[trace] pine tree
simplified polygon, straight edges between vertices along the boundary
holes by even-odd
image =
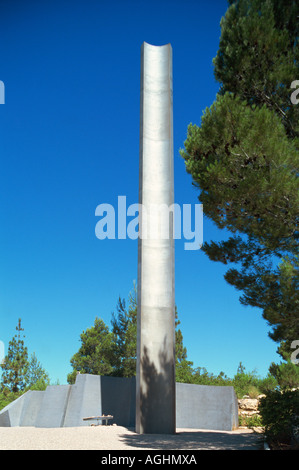
[[[112,323],[113,331],[116,339],[115,344],[115,361],[116,367],[113,375],[128,377],[136,376],[137,335],[137,290],[135,285],[134,290],[130,293],[129,300],[129,307],[127,311],[124,299],[119,298],[117,306],[117,315],[113,315]],[[181,324],[178,318],[177,307],[175,307],[175,354],[176,380],[182,382],[187,382],[191,380],[193,362],[187,360],[187,350],[183,343],[183,336],[181,330],[177,327]]]
[[[114,335],[114,364],[115,366],[114,375],[126,377],[131,377],[136,375],[137,336],[137,290],[135,285],[133,290],[129,295],[129,307],[127,311],[125,300],[119,297],[118,303],[116,308],[117,314],[112,313],[112,332]]]
[[[73,371],[68,375],[67,379],[68,383],[74,383],[78,372],[87,374],[104,375],[111,375],[113,371],[113,352],[112,343],[113,335],[109,331],[109,329],[102,319],[96,317],[94,324],[91,328],[89,328],[80,335],[81,345],[77,353],[74,354],[70,360]]]
[[[81,345],[77,353],[73,355],[70,362],[74,370],[67,376],[68,383],[74,383],[78,372],[85,373],[123,377],[132,377],[136,375],[137,343],[137,290],[135,284],[133,289],[129,295],[129,305],[127,309],[125,300],[119,297],[116,308],[116,314],[112,313],[112,331],[110,332],[108,327],[102,319],[96,318],[94,326],[88,329],[80,335],[81,341]],[[176,324],[175,341],[176,339],[176,368],[177,380],[184,382],[188,382],[191,376],[193,363],[187,360],[187,350],[184,346],[182,332],[177,328],[180,323],[176,308],[175,312]]]
[[[36,357],[35,353],[32,353],[28,362],[25,379],[26,383],[26,387],[32,390],[45,390],[50,383],[50,379],[48,374],[42,366]]]
[[[176,382],[188,383],[192,382],[192,375],[193,371],[192,367],[194,362],[187,360],[187,349],[183,343],[183,336],[181,330],[178,328],[180,324],[180,320],[178,318],[177,307],[175,307],[175,360]]]
[[[16,393],[24,390],[26,386],[26,376],[28,365],[28,352],[23,340],[21,337],[21,332],[25,330],[21,326],[21,320],[19,318],[17,328],[16,326],[17,333],[9,343],[7,354],[4,359],[4,364],[1,365],[2,371],[1,384],[1,388]]]
[[[225,16],[221,21],[221,35],[218,53],[214,60],[215,76],[220,83],[220,90],[213,105],[205,110],[200,126],[189,124],[187,138],[181,152],[186,164],[186,169],[192,176],[194,185],[199,189],[199,198],[206,216],[213,220],[218,228],[230,230],[232,236],[225,241],[204,243],[203,250],[211,260],[234,265],[225,275],[226,281],[242,292],[241,303],[261,308],[265,318],[272,329],[269,334],[272,339],[280,343],[279,353],[285,358],[290,355],[290,343],[299,336],[299,230],[299,107],[291,103],[291,83],[297,78],[299,54],[298,40],[299,32],[299,3],[292,0],[232,0]]]

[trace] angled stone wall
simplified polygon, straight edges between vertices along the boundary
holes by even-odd
[[[89,374],[78,374],[76,380],[75,384],[71,386],[71,388],[65,414],[64,420],[62,426],[66,427],[81,426],[90,426],[90,421],[83,421],[83,417],[98,416],[102,414],[102,381],[103,377]]]
[[[59,427],[63,426],[65,412],[68,402],[69,394],[71,389],[71,385],[56,385],[52,386],[48,386],[43,395],[43,396],[39,411],[37,415],[35,427]]]
[[[45,391],[29,391],[0,411],[0,427],[21,426],[50,427],[66,427],[89,426],[92,421],[82,421],[85,417],[111,414],[114,417],[112,423],[122,426],[135,427],[136,382],[135,377],[131,378],[105,377],[86,374],[79,374],[74,385],[49,386]],[[223,386],[210,386],[176,383],[176,414],[177,428],[188,428],[218,430],[232,430],[238,428],[238,403],[233,387]]]
[[[23,407],[24,402],[26,399],[26,395],[31,392],[28,392],[23,395],[8,405],[3,409],[1,410],[0,415],[0,426],[3,427],[8,427],[19,426],[20,424],[20,419]]]
[[[23,405],[21,410],[19,426],[36,426],[37,420],[43,401],[44,396],[44,392],[36,391],[30,391],[24,394],[24,398]]]

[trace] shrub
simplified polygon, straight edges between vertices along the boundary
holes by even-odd
[[[265,394],[268,392],[276,389],[278,385],[276,378],[274,377],[269,373],[268,373],[267,377],[263,378],[259,381],[259,389],[261,393],[261,394]]]
[[[268,392],[265,397],[260,400],[259,408],[262,424],[265,429],[265,433],[270,445],[286,444],[290,445],[292,444],[294,428],[299,425],[299,389],[292,391],[287,391],[281,392],[277,390]]]
[[[255,399],[260,395],[260,390],[256,387],[258,386],[253,385],[249,385],[248,390],[248,392],[247,393],[250,398]]]
[[[236,394],[238,398],[242,398],[244,395],[248,395],[251,388],[251,391],[259,389],[258,388],[258,379],[252,371],[252,373],[238,372],[236,373],[233,379],[233,384]],[[259,394],[258,392],[257,395]]]
[[[12,392],[7,389],[2,389],[0,392],[0,411],[9,404],[13,401],[17,399],[18,397],[22,395],[22,392]]]
[[[272,363],[270,366],[269,370],[272,375],[276,380],[281,390],[285,390],[299,387],[299,365],[295,364],[288,359],[285,363],[276,364]]]
[[[251,416],[239,416],[239,424],[240,426],[244,426],[252,429],[257,427],[261,427],[262,425],[262,421],[260,415],[256,414],[255,414]]]

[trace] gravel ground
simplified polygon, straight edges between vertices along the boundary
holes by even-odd
[[[184,429],[177,429],[176,435],[140,435],[135,433],[133,429],[113,425],[111,426],[88,426],[64,428],[46,428],[22,427],[0,428],[0,450],[145,450],[251,450],[261,449],[261,437],[248,429],[239,429],[231,432]]]

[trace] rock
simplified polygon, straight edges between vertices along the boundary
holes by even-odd
[[[258,407],[259,403],[259,399],[245,398],[243,398],[238,400],[238,412],[239,416],[243,418],[247,418],[255,416],[259,414]]]
[[[243,410],[253,411],[257,411],[258,407],[258,403],[259,403],[258,399],[254,399],[246,398],[247,399],[242,399],[238,400],[238,404],[240,409]]]

